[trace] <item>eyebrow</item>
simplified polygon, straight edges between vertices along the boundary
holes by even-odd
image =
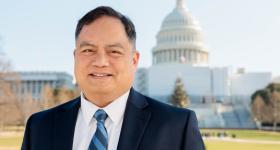
[[[93,44],[86,41],[84,41],[78,46],[80,47],[89,46],[93,47],[97,47],[97,46]]]
[[[119,43],[113,43],[115,44],[110,44],[105,47],[110,48],[112,48],[117,47],[122,49],[126,49]]]
[[[118,47],[116,48],[126,49],[122,46],[123,45],[119,43],[115,43],[113,44],[109,44],[104,47],[109,48],[113,48]],[[78,46],[80,47],[89,46],[96,48],[98,47],[98,46],[89,42],[85,41],[81,42],[82,43]]]

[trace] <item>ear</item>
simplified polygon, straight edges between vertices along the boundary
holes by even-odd
[[[74,49],[73,53],[73,57],[74,55],[75,57],[76,49]]]
[[[135,52],[134,51],[132,62],[133,60],[133,66],[134,64],[137,68],[140,56],[140,54],[136,49]]]

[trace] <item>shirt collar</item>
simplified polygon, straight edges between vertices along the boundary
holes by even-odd
[[[121,120],[123,117],[127,101],[130,90],[128,90],[128,91],[116,99],[111,102],[110,104],[103,108],[101,108],[102,109],[107,113],[108,117],[112,120],[114,124],[118,124]],[[100,107],[97,106],[89,101],[85,98],[83,93],[81,91],[81,109],[82,115],[86,122],[88,126],[93,116],[98,109],[100,109]]]

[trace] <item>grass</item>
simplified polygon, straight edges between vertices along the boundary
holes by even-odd
[[[280,150],[280,144],[271,144],[251,143],[231,142],[227,141],[211,140],[207,139],[209,140],[205,140],[206,148],[206,150]],[[280,141],[280,133],[278,132],[256,131],[258,130],[229,130],[207,129],[203,129],[200,131],[204,133],[207,132],[216,135],[218,132],[225,131],[228,135],[235,134],[238,139],[260,140],[265,141]],[[0,132],[0,150],[13,150],[20,149],[20,148],[22,141],[23,131],[16,132],[14,131],[9,131],[5,132]]]
[[[235,134],[237,139],[244,139],[261,140],[276,141],[280,141],[280,132],[270,132],[266,131],[252,130],[231,130],[213,129],[202,129],[201,132],[204,133],[209,132],[207,133],[215,134],[215,135],[219,132],[225,131],[229,136],[233,134]]]
[[[0,137],[0,147],[19,147],[21,145],[22,141],[22,136],[16,136],[14,137]]]
[[[20,149],[20,148],[22,141],[23,133],[22,131],[20,132],[1,132],[0,137],[0,150],[15,150]]]
[[[232,130],[212,129],[202,129],[201,132],[204,133],[209,133],[212,135],[217,135],[218,132],[223,132],[223,131],[227,133],[229,137],[233,134],[236,135],[236,138],[239,139],[256,140],[256,143],[249,143],[233,142],[229,141],[209,140],[205,140],[206,150],[256,150],[280,150],[280,144],[262,144],[257,142],[260,141],[280,141],[280,132],[270,132],[266,131],[250,130]]]
[[[264,144],[246,143],[238,143],[234,142],[216,141],[211,141],[205,140],[206,150],[279,150],[280,148],[280,144]]]

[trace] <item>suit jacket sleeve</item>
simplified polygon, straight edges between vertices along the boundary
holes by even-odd
[[[197,118],[196,117],[195,112],[191,111],[191,112],[188,118],[186,127],[185,132],[184,142],[183,146],[183,150],[205,150],[205,146],[202,139],[198,126]]]
[[[31,133],[30,129],[30,126],[31,122],[30,124],[32,116],[28,119],[26,126],[23,140],[21,150],[30,150],[31,149],[30,140],[30,131]]]

